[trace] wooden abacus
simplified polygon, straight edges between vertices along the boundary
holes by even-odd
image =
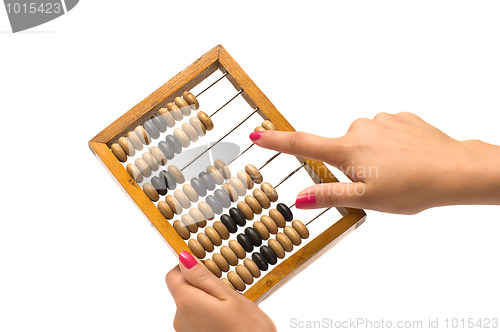
[[[337,208],[342,217],[330,225],[317,236],[309,238],[308,224],[328,210],[324,210],[305,224],[293,218],[293,207],[278,202],[277,187],[301,169],[305,169],[314,183],[337,182],[336,178],[322,162],[296,157],[300,165],[275,185],[265,182],[260,171],[275,159],[281,153],[276,153],[258,168],[250,163],[233,177],[228,165],[242,156],[251,148],[252,144],[231,161],[216,160],[213,165],[207,165],[206,171],[187,181],[182,171],[256,113],[264,120],[255,130],[295,131],[292,127],[223,47],[219,45],[208,52],[110,125],[89,142],[91,149],[139,207],[175,253],[187,250],[201,259],[221,245],[220,250],[202,262],[218,277],[227,276],[223,280],[248,298],[258,303],[311,263],[348,233],[364,222],[366,216],[363,210],[348,208]],[[186,148],[213,129],[212,117],[240,95],[254,110],[228,132],[181,169],[167,163]],[[176,128],[176,123],[182,120],[200,107],[197,97],[225,78],[230,82],[238,92],[210,116],[201,111]],[[190,91],[218,69],[222,75],[195,96]],[[144,147],[150,145],[149,150],[125,166],[126,161]],[[156,144],[151,143],[169,130],[173,132]],[[253,222],[252,227],[241,228],[260,214],[260,219]],[[255,188],[250,196],[245,193],[259,183],[261,188]],[[182,189],[175,189],[177,185],[182,185]],[[190,207],[197,201],[197,207]],[[207,228],[207,220],[212,223]],[[251,258],[246,257],[251,252]]]

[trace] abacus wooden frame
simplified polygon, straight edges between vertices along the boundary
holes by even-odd
[[[181,95],[183,91],[190,90],[218,69],[222,71],[237,90],[243,89],[242,96],[252,108],[259,108],[259,113],[264,119],[268,119],[281,131],[295,131],[289,123],[223,47],[218,45],[205,54],[115,121],[91,140],[89,144],[90,148],[137,205],[158,231],[173,251],[177,254],[184,250],[191,251],[186,243],[177,233],[139,186],[130,176],[126,170],[111,151],[109,147],[122,136],[157,113],[160,108],[164,107],[176,97]],[[250,286],[242,295],[258,303],[269,296],[291,278],[310,264],[335,244],[348,233],[356,228],[364,222],[366,215],[363,210],[348,208],[337,208],[342,217],[317,236],[281,262],[258,281]],[[315,183],[324,182],[334,182],[338,181],[323,163],[297,157],[301,162],[305,161],[307,165],[306,169]]]

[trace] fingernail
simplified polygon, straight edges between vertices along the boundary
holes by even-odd
[[[179,255],[179,259],[182,264],[188,269],[190,269],[198,263],[196,259],[188,252],[186,251],[182,251]]]
[[[253,141],[259,140],[262,137],[263,133],[262,131],[256,131],[252,132],[249,136],[249,138]]]
[[[302,208],[300,209],[307,208],[311,208],[316,206],[316,199],[315,195],[311,194],[307,194],[305,195],[301,195],[297,197],[295,205],[298,208]]]

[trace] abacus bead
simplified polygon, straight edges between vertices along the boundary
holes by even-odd
[[[209,165],[211,166],[207,166],[206,171],[212,178],[214,182],[218,185],[221,185],[224,181],[224,179],[222,175],[215,167],[216,166]]]
[[[237,225],[242,226],[243,226],[246,224],[246,220],[244,215],[239,209],[232,207],[229,211],[230,216],[233,218]]]
[[[248,195],[245,198],[245,202],[252,210],[255,214],[259,214],[262,213],[262,207],[255,197]]]
[[[233,266],[237,265],[238,261],[238,259],[235,253],[227,246],[222,246],[220,251],[222,255],[231,266]]]
[[[186,209],[190,207],[191,206],[191,202],[183,191],[179,189],[176,189],[173,194],[176,199],[178,200],[182,207],[182,208]]]
[[[252,179],[255,183],[260,184],[263,180],[263,178],[260,172],[254,165],[249,164],[245,166],[245,172],[249,174]]]
[[[176,184],[175,180],[172,176],[171,174],[164,170],[162,170],[159,175],[160,179],[166,183],[168,189],[171,190],[175,189],[176,188]]]
[[[143,126],[146,131],[149,135],[151,137],[154,139],[156,139],[160,137],[160,133],[156,127],[151,120],[148,120],[143,123]]]
[[[223,208],[219,201],[212,195],[207,195],[205,199],[205,200],[210,206],[214,212],[214,214],[220,214],[223,212]]]
[[[264,257],[269,264],[271,265],[275,265],[277,262],[277,257],[273,250],[266,245],[265,245],[260,248],[260,252]]]
[[[226,272],[229,270],[229,265],[226,259],[219,253],[214,253],[212,257],[213,260],[221,270],[221,271]]]
[[[238,233],[237,240],[238,242],[246,252],[252,252],[254,247],[252,244],[251,240],[245,234],[241,233],[239,235]]]
[[[133,156],[135,155],[135,149],[133,145],[129,142],[127,138],[124,137],[120,137],[118,141],[118,142],[120,146],[127,155],[132,157]]]
[[[241,196],[245,195],[246,191],[246,190],[242,182],[236,177],[231,177],[229,180],[229,182],[236,190],[239,196]]]
[[[200,201],[198,204],[198,208],[202,213],[204,216],[206,220],[212,220],[214,217],[214,213],[211,207],[204,201]]]
[[[137,167],[145,177],[147,177],[151,176],[152,172],[150,168],[146,162],[141,158],[138,158],[135,160],[135,164]]]
[[[175,220],[173,224],[173,226],[177,233],[185,240],[189,239],[190,235],[190,233],[186,226],[179,220]]]
[[[155,115],[151,120],[158,130],[158,131],[162,133],[166,131],[167,127],[167,124],[164,118],[160,115]]]
[[[237,241],[233,239],[229,241],[229,245],[230,249],[234,252],[239,259],[241,259],[245,258],[246,254],[245,250],[243,248],[238,241]]]
[[[261,273],[259,268],[255,262],[251,259],[250,258],[246,258],[243,262],[244,266],[247,268],[254,278],[256,278],[260,277]]]
[[[204,262],[205,266],[217,277],[220,278],[222,275],[222,273],[220,269],[215,262],[211,259],[206,259]]]
[[[239,171],[237,174],[238,179],[241,181],[246,189],[252,189],[254,185],[254,183],[251,177],[244,171]]]
[[[189,105],[193,110],[198,110],[199,106],[199,103],[197,99],[191,92],[187,91],[185,91],[182,96],[183,96],[184,99]]]
[[[169,167],[168,165],[168,171],[172,176],[175,180],[176,182],[180,184],[185,182],[185,178],[181,171],[174,165],[170,165]]]
[[[187,102],[181,97],[176,97],[174,100],[175,104],[179,107],[184,116],[189,116],[191,113],[191,108]]]
[[[162,116],[166,123],[169,128],[172,128],[175,124],[175,120],[170,112],[165,108],[161,108],[158,113]]]
[[[155,176],[151,179],[151,183],[158,193],[159,194],[163,196],[167,194],[167,189],[166,185],[159,177]]]
[[[267,271],[268,267],[268,263],[264,256],[260,253],[258,252],[254,252],[252,255],[252,260],[258,267],[261,271]]]
[[[173,135],[167,135],[165,139],[165,140],[173,150],[175,154],[179,154],[182,150],[182,146],[179,140]]]
[[[269,199],[265,193],[260,189],[254,189],[253,193],[253,197],[256,199],[263,209],[267,209],[270,207],[271,203]]]
[[[236,290],[240,291],[244,291],[246,287],[245,283],[243,281],[239,275],[234,271],[230,271],[227,275],[228,279],[233,285]]]
[[[215,189],[215,183],[210,175],[205,172],[201,172],[198,177],[204,187],[211,191]]]
[[[265,131],[266,129],[265,128],[261,126],[256,126],[258,127],[255,127],[254,131]]]
[[[233,285],[232,285],[230,281],[229,281],[225,278],[221,278],[221,281],[230,287],[231,289],[236,291],[236,290]]]
[[[264,120],[266,121],[263,121],[261,126],[265,128],[267,130],[277,130],[276,126],[269,120]]]
[[[277,257],[281,259],[284,258],[285,254],[285,252],[283,248],[280,243],[276,240],[274,239],[270,239],[268,242],[268,246],[273,250]]]
[[[181,221],[188,229],[191,233],[196,233],[198,230],[198,226],[195,222],[193,218],[188,214],[183,214],[181,217]]]
[[[166,219],[172,219],[174,216],[174,214],[172,210],[169,205],[165,202],[164,201],[160,201],[158,204],[158,208],[162,214]]]
[[[182,129],[188,137],[191,142],[195,142],[198,141],[199,136],[196,131],[194,127],[189,123],[184,123],[181,128],[183,128]]]
[[[182,190],[191,202],[197,202],[199,198],[199,197],[196,191],[192,186],[191,184],[186,183],[182,186]]]
[[[227,194],[231,201],[231,202],[235,202],[238,201],[239,196],[238,195],[235,188],[229,183],[224,183],[222,186],[222,190]]]
[[[250,285],[253,281],[253,277],[249,270],[243,265],[239,264],[235,269],[236,272],[244,282],[248,285]]]
[[[261,216],[260,220],[266,227],[269,231],[270,233],[275,234],[277,233],[278,229],[277,225],[276,224],[272,218],[266,215],[262,215],[264,216]]]
[[[294,220],[293,222],[292,220],[292,227],[295,229],[302,239],[307,239],[309,236],[309,232],[307,228],[302,222],[298,220]]]
[[[243,201],[239,201],[237,204],[237,208],[241,211],[247,220],[252,220],[254,217],[254,213],[253,211],[247,203]]]
[[[191,186],[194,188],[198,195],[203,197],[204,196],[207,194],[207,190],[206,189],[202,184],[199,179],[195,178],[192,178],[190,182]]]
[[[219,170],[223,176],[226,180],[230,178],[231,177],[231,173],[228,167],[228,166],[225,165],[220,169]]]
[[[202,246],[198,241],[194,239],[190,239],[188,242],[188,245],[191,250],[197,257],[201,259],[205,257],[206,256],[206,252]]]
[[[126,168],[130,176],[137,182],[142,182],[143,180],[143,176],[141,172],[138,167],[135,164],[129,163]]]
[[[213,123],[209,116],[205,113],[201,111],[199,112],[198,112],[197,116],[202,123],[206,129],[208,131],[212,130],[214,127]]]
[[[159,169],[159,165],[157,161],[152,154],[148,152],[144,152],[142,155],[142,158],[147,164],[152,171],[156,171]]]
[[[220,216],[221,221],[230,233],[235,233],[237,230],[237,226],[233,218],[226,214],[224,214]]]
[[[172,160],[175,155],[173,148],[165,141],[161,141],[158,145],[159,148],[168,160]]]
[[[128,157],[127,156],[127,155],[123,149],[118,143],[113,143],[110,148],[113,153],[118,160],[123,163],[124,161],[125,163]]]
[[[198,242],[201,244],[205,251],[210,252],[211,252],[214,250],[214,246],[213,244],[206,234],[202,233],[198,233],[197,238]]]
[[[159,200],[159,195],[155,188],[149,183],[145,183],[143,187],[143,190],[150,199],[155,202]]]
[[[222,239],[226,240],[229,238],[230,234],[228,230],[225,226],[221,221],[216,221],[213,223],[213,227],[217,232]]]
[[[216,230],[212,227],[208,227],[205,229],[205,233],[211,241],[215,246],[220,246],[222,242],[222,239]]]
[[[263,240],[265,240],[269,239],[270,234],[269,231],[264,224],[260,221],[255,221],[253,224],[253,228],[257,231]]]
[[[253,246],[258,247],[262,244],[262,239],[258,232],[251,227],[250,227],[246,229],[245,230],[245,235],[249,238],[253,245]]]
[[[127,138],[132,145],[133,145],[136,150],[140,150],[143,148],[143,144],[138,136],[134,131],[130,131],[127,135]]]
[[[280,243],[285,251],[289,252],[293,250],[293,245],[290,239],[284,234],[280,232],[276,235],[276,240]]]
[[[296,246],[300,245],[301,241],[302,241],[300,236],[296,230],[292,227],[290,226],[286,226],[283,231],[285,235],[289,238],[292,243]]]
[[[214,192],[214,196],[219,202],[223,208],[227,208],[231,206],[231,202],[228,195],[222,190],[220,189],[216,189]]]
[[[182,210],[182,208],[180,204],[176,198],[171,195],[168,195],[165,197],[165,201],[169,206],[175,214],[179,214]]]
[[[204,216],[199,209],[195,208],[191,208],[189,211],[189,215],[192,217],[196,224],[200,227],[205,227],[207,223],[205,218]]]
[[[144,128],[143,126],[139,125],[134,129],[135,134],[136,133],[143,144],[148,145],[152,142],[151,138]]]
[[[178,140],[183,148],[185,148],[189,147],[190,143],[189,137],[187,135],[181,128],[176,128],[173,133],[173,134]]]
[[[200,120],[196,117],[191,117],[189,121],[189,122],[197,132],[198,136],[202,137],[206,134],[206,130],[204,126],[202,124]]]
[[[265,182],[263,183],[262,183],[260,188],[268,197],[271,202],[276,202],[278,198],[278,195],[275,189],[269,183]]]
[[[218,159],[214,161],[214,166],[219,170],[223,169],[224,165],[225,166],[227,165],[220,159]]]
[[[150,151],[151,155],[155,158],[159,165],[163,166],[167,164],[167,159],[166,157],[159,147],[153,146]],[[164,143],[163,140],[162,143]]]
[[[172,115],[175,120],[178,121],[182,120],[183,116],[182,112],[176,104],[172,102],[171,102],[166,105],[167,107],[167,109]]]
[[[282,203],[278,203],[276,207],[276,208],[283,216],[286,221],[292,221],[293,219],[293,214],[290,209],[286,205]]]
[[[271,217],[278,227],[283,228],[286,224],[286,222],[283,216],[278,210],[274,209],[270,209],[269,212],[269,216]]]

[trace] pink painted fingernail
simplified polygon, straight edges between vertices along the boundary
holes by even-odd
[[[301,195],[297,197],[295,205],[298,208],[304,209],[305,208],[312,208],[316,206],[316,199],[315,195],[311,194],[307,194],[305,195]]]
[[[253,141],[259,140],[262,136],[263,135],[263,131],[256,131],[252,132],[249,136],[249,138]]]
[[[188,269],[190,269],[198,263],[196,259],[188,252],[186,251],[182,251],[179,255],[179,259],[182,264]]]

